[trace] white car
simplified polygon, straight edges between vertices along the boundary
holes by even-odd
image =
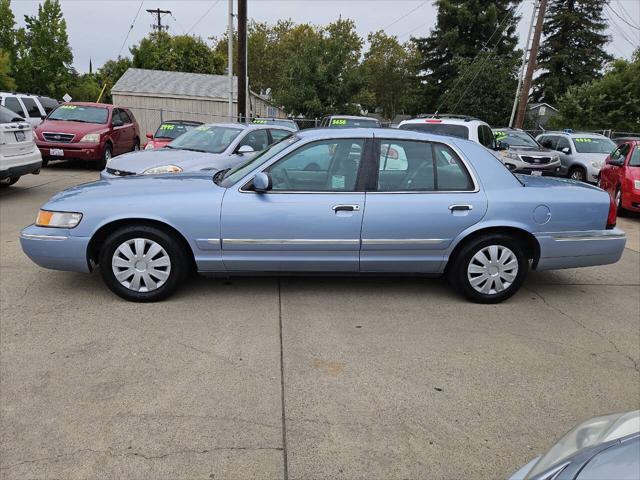
[[[49,113],[59,106],[59,102],[49,97],[40,96],[17,93],[4,92],[0,92],[0,105],[12,111],[24,119],[34,127],[38,126]]]
[[[442,114],[428,114],[411,119],[402,121],[398,126],[399,129],[419,131],[434,134],[461,138],[473,141],[480,144],[493,151],[497,149],[497,144],[491,128],[486,122],[470,116]]]
[[[42,165],[42,158],[40,152],[35,143],[35,139],[31,125],[12,111],[0,106],[0,186],[5,187],[16,183],[21,176],[28,174],[38,174]]]

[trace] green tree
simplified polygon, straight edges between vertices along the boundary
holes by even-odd
[[[11,65],[10,56],[8,52],[0,50],[0,90],[8,90],[10,91],[16,89],[16,84],[11,74]]]
[[[100,94],[101,88],[96,75],[87,73],[89,74],[75,75],[68,93],[74,101],[84,101],[95,102]]]
[[[132,61],[127,57],[119,57],[114,60],[109,60],[103,64],[104,65],[97,70],[97,80],[101,89],[105,88],[101,101],[107,103],[112,103],[111,90],[113,86],[126,71],[128,68],[132,67]]]
[[[559,115],[551,119],[551,125],[556,127],[591,130],[610,129],[626,132],[640,132],[640,48],[634,52],[633,60],[629,61],[622,59],[615,60],[603,76],[580,86],[571,86],[559,101],[558,106],[560,111]]]
[[[601,76],[603,67],[612,57],[603,50],[609,38],[604,33],[607,27],[602,11],[608,0],[551,0],[544,24],[543,32],[545,37],[538,58],[538,67],[544,71],[536,78],[533,97],[537,101],[542,101],[554,105],[570,86],[583,84]]]
[[[133,57],[132,62],[134,67],[154,70],[177,71],[196,73],[221,74],[224,70],[224,60],[204,42],[201,38],[187,35],[174,36],[162,31],[152,33],[130,49]]]
[[[31,93],[50,95],[59,98],[66,92],[70,85],[72,71],[71,66],[73,56],[69,46],[65,20],[58,0],[45,0],[38,7],[38,12],[36,16],[25,16],[26,30],[20,30],[16,33],[17,37],[17,60],[15,65],[16,79],[20,88]]]
[[[470,0],[435,0],[438,9],[436,27],[427,38],[414,39],[422,57],[421,68],[423,72],[422,107],[425,112],[443,111],[441,107],[443,103],[451,102],[451,97],[457,98],[468,84],[478,82],[481,76],[478,72],[492,63],[498,63],[512,71],[512,76],[516,75],[519,53],[516,49],[517,43],[516,29],[519,18],[515,13],[520,0],[498,0],[492,1]],[[493,101],[509,103],[512,98],[500,98],[493,95],[492,82],[476,89],[478,93]],[[480,64],[481,57],[469,68],[470,62],[480,53],[484,53],[486,62]]]
[[[10,0],[0,0],[0,89],[11,90],[16,88],[16,84],[13,75],[13,71],[12,67],[15,63],[15,43],[16,39],[15,26],[15,19],[10,4]]]
[[[389,119],[393,119],[397,113],[417,113],[413,111],[416,102],[419,84],[418,77],[419,55],[413,43],[400,44],[395,36],[388,36],[382,30],[368,35],[369,49],[364,55],[361,67],[361,74],[365,84],[364,90],[360,94],[360,103],[370,110],[381,109],[383,116]]]

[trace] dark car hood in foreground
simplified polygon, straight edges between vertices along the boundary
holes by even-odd
[[[174,165],[182,168],[184,172],[192,172],[205,169],[213,171],[230,167],[249,159],[249,156],[218,154],[166,148],[158,149],[143,150],[126,154],[113,158],[107,165],[107,169],[116,170],[123,172],[129,172],[140,174],[150,168],[170,165]]]

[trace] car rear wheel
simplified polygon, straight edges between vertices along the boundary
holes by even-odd
[[[569,174],[569,178],[570,178],[577,181],[586,182],[586,173],[584,169],[580,167],[574,167],[570,170]]]
[[[522,285],[528,269],[528,259],[518,241],[508,235],[490,235],[480,237],[463,246],[456,256],[449,272],[450,279],[465,297],[477,303],[498,303],[507,299],[517,292]]]
[[[8,177],[4,179],[0,180],[0,187],[7,187],[12,185],[16,183],[20,178],[20,176],[17,176],[13,177]]]
[[[100,251],[99,260],[101,273],[104,281],[113,292],[126,300],[138,302],[153,302],[163,300],[172,294],[186,277],[190,265],[187,255],[180,243],[162,229],[149,226],[133,226],[120,229],[111,234],[104,242]]]

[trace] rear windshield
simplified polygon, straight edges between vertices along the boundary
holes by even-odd
[[[614,151],[616,147],[614,142],[607,138],[572,137],[577,153],[591,153],[608,154]]]
[[[338,118],[333,117],[331,120],[329,126],[333,128],[349,128],[353,127],[374,128],[378,128],[380,125],[379,121],[372,119],[360,119]]]
[[[108,117],[108,109],[103,107],[98,107],[79,105],[61,105],[49,115],[48,120],[54,120],[69,121],[85,123],[106,124]]]
[[[0,124],[12,123],[17,122],[23,121],[22,117],[21,117],[14,112],[4,107],[0,106]]]
[[[400,129],[417,131],[440,135],[456,137],[464,139],[469,139],[469,130],[467,126],[453,124],[431,123],[407,123],[399,127]]]
[[[180,124],[167,122],[160,125],[160,127],[155,131],[154,138],[170,139],[174,139],[198,126],[199,125]]]

